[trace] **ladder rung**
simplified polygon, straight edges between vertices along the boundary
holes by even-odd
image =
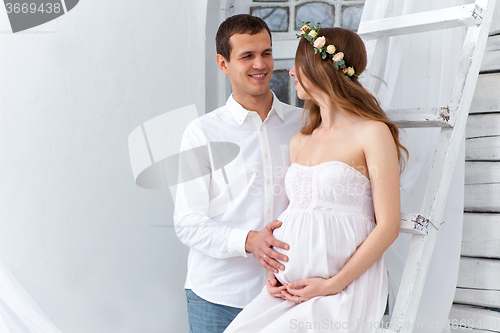
[[[468,4],[470,5],[451,7],[443,9],[417,13],[400,16],[362,22],[358,29],[358,33],[363,39],[368,40],[382,37],[386,37],[437,30],[458,27],[462,26],[479,25],[482,19],[477,13],[475,4]]]
[[[401,213],[400,232],[412,234],[423,235],[427,235],[430,222],[428,219],[419,214],[411,213]]]
[[[386,113],[390,120],[394,122],[397,125],[405,128],[426,127],[453,127],[453,124],[450,120],[450,112],[448,107],[430,107],[428,108],[420,108],[398,109],[386,110]]]

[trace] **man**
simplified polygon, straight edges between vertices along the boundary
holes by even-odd
[[[272,56],[271,33],[264,21],[259,18],[243,14],[230,17],[221,24],[216,37],[217,55],[216,60],[221,71],[229,77],[233,92],[226,105],[192,122],[185,131],[181,146],[181,152],[211,151],[205,156],[198,155],[181,160],[180,173],[197,175],[178,185],[174,218],[177,235],[182,242],[190,247],[186,285],[190,332],[222,332],[244,306],[248,304],[263,288],[266,273],[263,268],[276,272],[285,268],[281,261],[286,262],[289,258],[275,251],[272,247],[288,249],[288,245],[275,239],[271,232],[282,224],[275,220],[288,204],[284,188],[284,176],[289,163],[289,140],[300,129],[302,114],[300,110],[280,102],[269,88],[274,62]]]

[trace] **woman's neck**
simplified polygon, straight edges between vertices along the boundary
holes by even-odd
[[[321,122],[320,128],[327,131],[335,127],[343,126],[347,121],[349,121],[352,116],[352,114],[346,111],[332,101],[331,103],[323,103],[319,104],[320,108]]]

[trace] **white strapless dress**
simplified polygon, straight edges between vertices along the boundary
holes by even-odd
[[[285,180],[286,192],[290,200],[290,206],[277,218],[284,224],[274,231],[275,238],[290,244],[290,251],[279,250],[290,258],[283,270],[276,275],[280,282],[287,283],[311,277],[329,278],[338,272],[375,227],[373,204],[370,181],[362,174],[348,165],[337,160],[310,167],[294,163],[288,170]],[[266,288],[238,315],[225,332],[253,333],[262,332],[276,333],[293,332],[375,332],[383,316],[387,300],[388,284],[387,269],[383,255],[375,264],[338,294],[329,296],[316,297],[306,302],[299,304],[270,296]]]

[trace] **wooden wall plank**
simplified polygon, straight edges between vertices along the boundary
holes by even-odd
[[[481,72],[496,71],[500,70],[500,63],[498,59],[500,59],[500,50],[497,50],[493,51],[486,51],[484,54],[483,59],[480,70]]]
[[[500,213],[500,184],[486,184],[482,185],[466,185],[464,191],[464,210],[467,212],[489,212]]]
[[[500,313],[493,311],[476,307],[456,304],[453,304],[449,316],[450,321],[452,324],[454,320],[459,323],[461,321],[468,327],[478,329],[488,330],[490,332],[500,332]]]
[[[471,114],[468,116],[466,128],[466,139],[490,136],[500,136],[500,111],[495,113],[479,114]],[[498,89],[500,94],[500,76],[498,76]],[[499,111],[500,109],[500,105],[498,105]]]
[[[490,27],[490,35],[500,34],[500,2],[497,0],[497,2],[495,8],[495,12],[494,12]]]
[[[500,308],[500,290],[484,290],[474,289],[460,288],[456,288],[456,290],[454,298],[454,302],[464,304],[466,304],[487,307],[491,307]]]
[[[466,150],[465,159],[468,161],[493,161],[497,162],[500,161],[500,135],[495,137],[483,137],[471,139],[466,139]]]
[[[466,162],[465,169],[464,198],[464,210],[467,212],[500,212],[500,163],[492,162]]]
[[[464,183],[467,185],[488,184],[500,182],[500,163],[492,162],[474,162],[467,161],[465,164]]]
[[[470,114],[467,121],[466,132],[466,161],[481,160],[500,161],[500,113],[496,112],[497,113],[477,114]],[[500,91],[500,79],[498,82]]]
[[[461,249],[461,254],[467,256],[493,258],[500,259],[500,214],[488,214],[464,213]]]
[[[471,104],[470,113],[485,112],[500,112],[500,96],[499,92],[500,82],[500,73],[495,73],[491,74],[480,74],[476,86],[473,100]],[[500,59],[498,61],[500,64]]]
[[[489,36],[487,42],[485,49],[486,52],[496,51],[500,50],[500,35],[497,35],[493,36]]]
[[[458,276],[457,287],[475,289],[483,289],[500,290],[500,260],[492,259],[461,257]]]
[[[495,35],[488,38],[487,44],[483,58],[481,66],[480,72],[491,71],[496,71],[500,70],[500,35]]]

